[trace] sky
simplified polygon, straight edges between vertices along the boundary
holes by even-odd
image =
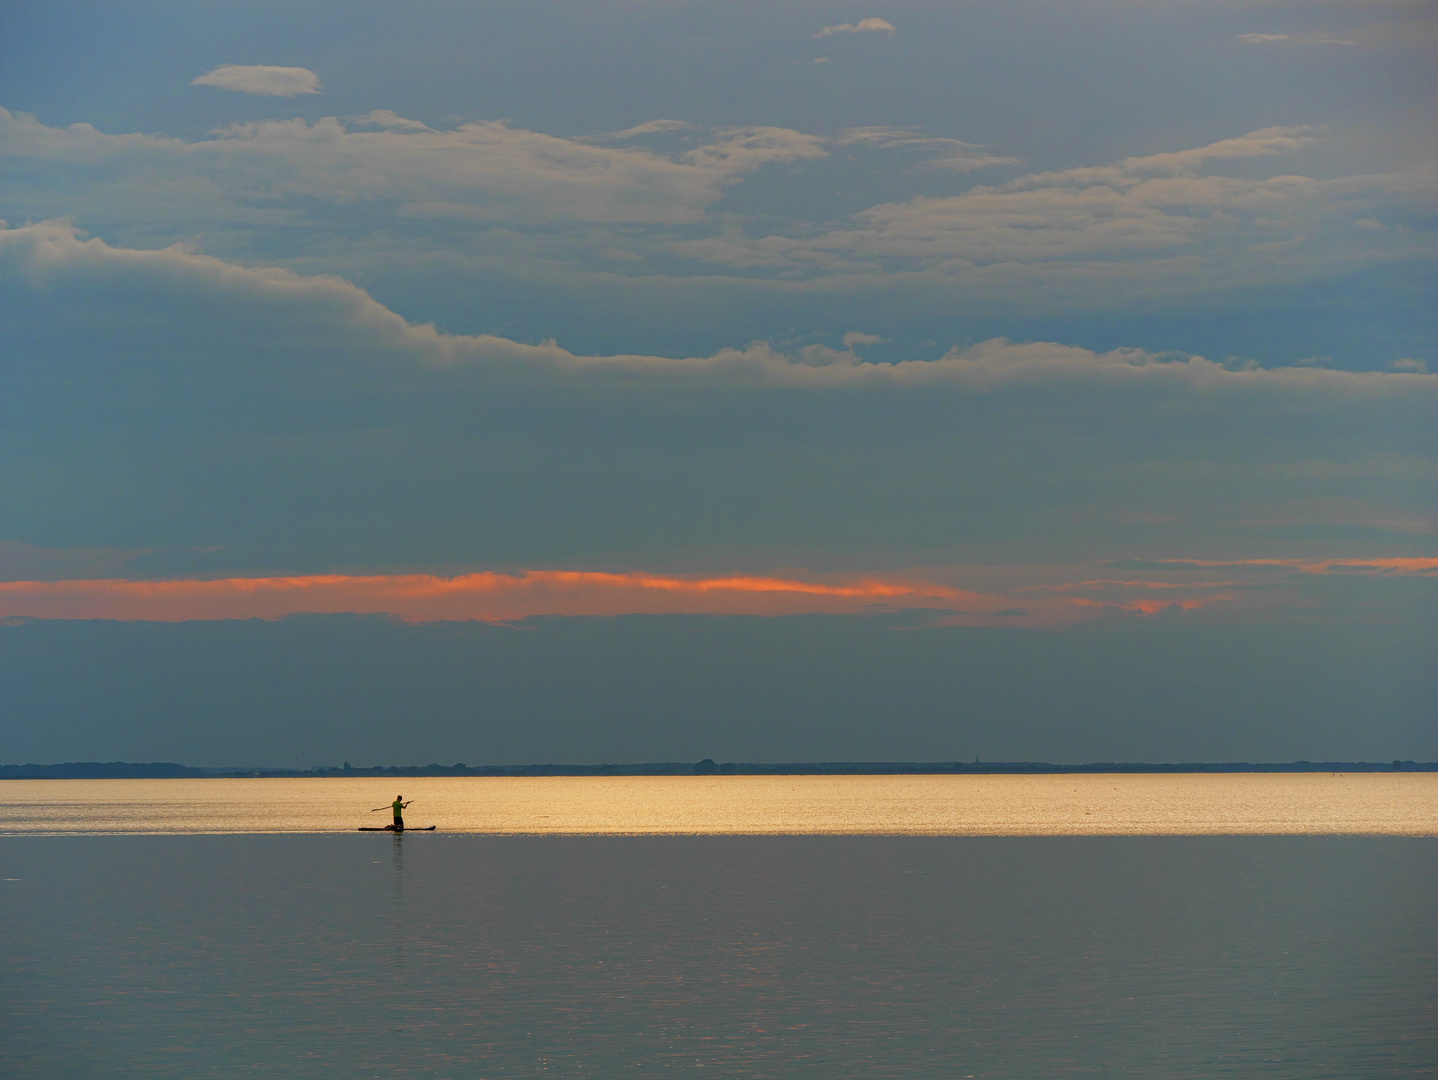
[[[0,11],[0,682],[0,761],[152,759],[218,764],[729,760],[1385,760],[1438,758],[1438,473],[1435,257],[1438,253],[1438,15],[1428,3],[1144,0],[424,3],[20,3]]]

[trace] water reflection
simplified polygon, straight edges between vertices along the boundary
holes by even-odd
[[[391,892],[394,909],[393,915],[397,919],[402,915],[403,893],[403,857],[404,839],[402,833],[396,833],[391,838],[391,879],[392,887]]]
[[[408,812],[411,828],[435,825],[444,833],[527,834],[813,834],[974,835],[1343,834],[1438,835],[1438,773],[1371,774],[1158,774],[1014,776],[726,776],[462,778],[406,778],[414,805]],[[0,834],[43,833],[349,832],[370,823],[368,808],[392,798],[381,778],[0,781]],[[418,832],[407,841],[420,844],[432,834]]]
[[[409,949],[406,938],[407,926],[404,891],[404,837],[402,833],[394,833],[391,838],[391,902],[387,922],[387,937],[391,947],[392,966],[397,987],[403,984]]]

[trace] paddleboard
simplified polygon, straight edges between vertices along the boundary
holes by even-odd
[[[382,831],[404,833],[404,832],[425,831],[435,831],[437,826],[419,827],[407,827],[403,829],[397,829],[392,825],[383,827],[359,827],[358,831]]]

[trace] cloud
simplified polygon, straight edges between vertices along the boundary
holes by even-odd
[[[1198,148],[1128,158],[1108,167],[1072,169],[1033,175],[1013,182],[1012,187],[1018,189],[1064,184],[1087,186],[1097,182],[1131,184],[1149,176],[1178,176],[1195,173],[1200,167],[1212,161],[1278,156],[1311,146],[1319,141],[1319,133],[1313,127],[1270,127],[1252,131],[1242,136],[1221,140]]]
[[[867,17],[860,20],[857,24],[848,23],[826,26],[812,36],[817,39],[840,34],[851,34],[880,32],[892,34],[896,29],[892,24],[881,18],[873,17]]]
[[[1283,43],[1321,45],[1351,46],[1359,43],[1355,40],[1319,35],[1296,35],[1265,33],[1241,33],[1236,36],[1242,43],[1252,45],[1271,45]]]
[[[1438,576],[1438,558],[1424,557],[1353,558],[1353,557],[1321,559],[1255,559],[1219,560],[1175,559],[1147,561],[1144,565],[1159,568],[1262,568],[1285,569],[1304,574],[1360,573],[1387,576]]]
[[[85,173],[83,192],[48,182],[33,189],[36,199],[65,214],[101,199],[101,212],[188,226],[231,224],[302,225],[305,217],[288,205],[313,200],[354,211],[360,204],[410,220],[448,219],[503,226],[538,224],[548,229],[577,224],[682,224],[702,220],[704,209],[746,173],[770,163],[792,163],[826,155],[819,138],[779,127],[719,128],[704,141],[671,157],[639,148],[603,146],[510,127],[502,122],[476,121],[442,132],[381,109],[345,124],[337,118],[261,121],[228,126],[197,142],[152,135],[107,135],[84,123],[58,130],[0,108],[0,148],[15,161],[48,162]],[[687,130],[678,122],[659,121],[617,134],[614,138]]]
[[[622,289],[629,303],[708,303],[717,277],[735,294],[828,295],[873,295],[894,289],[942,310],[1037,313],[1192,299],[1205,293],[1313,282],[1392,262],[1438,257],[1438,238],[1422,223],[1438,191],[1438,169],[1428,164],[1370,176],[1219,175],[1222,163],[1271,159],[1316,145],[1321,133],[1307,128],[1266,128],[1204,146],[1122,159],[1115,164],[1031,173],[1004,183],[874,204],[833,220],[803,221],[804,199],[780,214],[763,201],[765,169],[785,165],[784,186],[807,164],[830,158],[829,169],[876,169],[875,154],[922,155],[933,165],[958,172],[1018,163],[977,144],[886,126],[853,127],[828,138],[777,126],[704,129],[665,119],[604,136],[568,139],[480,120],[443,132],[381,109],[354,120],[286,120],[234,125],[193,141],[143,134],[108,135],[84,123],[56,129],[0,109],[0,177],[17,217],[109,222],[137,247],[198,240],[233,257],[261,263],[303,254],[305,268],[406,279],[444,265],[461,275],[517,282],[526,288]],[[721,199],[746,181],[760,186],[734,197],[747,211],[728,210]]]
[[[420,122],[402,117],[390,110],[373,110],[368,113],[353,119],[348,126],[359,126],[374,127],[389,131],[412,133],[437,134],[436,130]]]
[[[862,568],[875,550],[913,559],[1022,542],[1028,560],[1066,561],[1072,549],[1205,555],[1245,544],[1249,558],[1272,554],[1275,520],[1296,526],[1431,519],[1437,376],[1416,372],[1355,372],[1307,366],[1233,366],[1192,355],[993,339],[917,360],[890,346],[879,363],[865,358],[871,335],[849,336],[845,348],[750,343],[697,355],[596,354],[487,334],[453,334],[407,320],[347,280],[229,262],[182,247],[140,251],[85,238],[66,222],[0,230],[0,327],[9,359],[0,372],[0,397],[11,411],[0,437],[0,495],[10,536],[31,541],[72,528],[79,547],[122,535],[130,548],[227,546],[223,568],[296,571],[315,566],[583,564],[607,553],[702,550],[758,567],[809,565],[812,550]],[[1416,551],[1351,546],[1317,556],[1396,557]],[[1386,530],[1371,545],[1414,542]]]
[[[861,361],[850,352],[809,345],[799,358],[761,342],[696,357],[633,355],[587,356],[573,353],[552,342],[532,346],[492,335],[451,334],[409,322],[348,281],[332,276],[303,276],[281,268],[240,266],[178,246],[157,250],[126,249],[84,237],[68,222],[51,222],[0,231],[0,278],[18,294],[32,291],[53,301],[73,294],[72,327],[83,325],[83,304],[107,282],[150,297],[126,318],[142,336],[187,324],[183,311],[226,320],[213,326],[200,320],[196,328],[222,339],[231,326],[247,326],[253,344],[289,335],[305,351],[322,341],[327,354],[376,358],[417,369],[481,367],[527,373],[543,378],[573,375],[648,378],[821,389],[825,387],[958,387],[973,393],[1041,383],[1150,386],[1202,391],[1284,389],[1306,396],[1409,399],[1438,387],[1438,377],[1414,371],[1355,372],[1303,365],[1284,367],[1234,366],[1196,356],[1123,349],[1101,352],[1051,342],[1012,343],[1002,338],[951,349],[938,359],[882,363]],[[845,342],[878,342],[877,336],[850,333]],[[153,323],[135,322],[147,309]]]
[[[636,355],[585,356],[569,352],[553,342],[530,346],[492,335],[448,334],[430,325],[413,325],[350,282],[331,276],[303,276],[282,268],[241,266],[179,246],[154,251],[114,247],[99,239],[85,239],[71,223],[53,222],[0,230],[0,279],[16,290],[36,290],[53,300],[72,292],[78,303],[108,280],[152,297],[129,317],[131,323],[147,306],[154,321],[151,331],[169,326],[179,311],[233,312],[235,325],[251,324],[256,343],[272,334],[265,323],[301,342],[328,341],[326,349],[338,355],[379,356],[421,367],[512,366],[546,375],[615,373],[817,388],[827,386],[961,386],[973,392],[1052,379],[1064,383],[1082,380],[1202,389],[1286,387],[1305,394],[1380,395],[1404,399],[1438,384],[1438,377],[1416,372],[1352,372],[1304,365],[1276,368],[1234,366],[1196,356],[1122,348],[1103,353],[1055,343],[1013,343],[1001,338],[950,350],[938,359],[869,364],[847,352],[810,345],[800,361],[763,342],[688,358]],[[851,334],[847,340],[877,342],[878,337]],[[250,322],[265,311],[261,325]]]
[[[350,282],[331,276],[303,276],[282,268],[241,266],[179,246],[158,250],[123,249],[83,235],[69,222],[51,222],[0,231],[0,280],[55,296],[71,290],[80,298],[108,280],[150,292],[155,329],[170,324],[180,310],[231,314],[234,326],[249,324],[256,343],[269,336],[266,323],[305,342],[327,341],[326,351],[339,355],[385,356],[390,363],[445,368],[479,366],[528,372],[547,378],[565,373],[667,379],[815,388],[846,386],[957,386],[973,392],[1046,381],[1147,384],[1212,391],[1286,387],[1304,394],[1409,396],[1438,385],[1438,377],[1414,372],[1351,372],[1303,365],[1283,368],[1237,367],[1198,356],[1158,353],[1131,348],[1100,352],[1054,343],[993,340],[951,349],[938,359],[882,363],[861,361],[850,352],[809,345],[798,358],[762,342],[722,349],[707,356],[677,358],[642,355],[585,356],[571,352],[552,342],[532,346],[492,335],[445,334],[429,324],[413,325]],[[877,343],[876,335],[850,334],[845,341]]]
[[[983,146],[952,139],[924,135],[916,129],[885,126],[847,128],[830,141],[839,146],[865,145],[883,149],[918,149],[939,154],[931,163],[961,172],[1001,165],[1020,165],[1020,159],[992,154]]]
[[[771,163],[790,163],[821,158],[827,155],[819,138],[789,129],[773,127],[737,127],[717,130],[712,141],[684,155],[683,162],[726,176],[737,175]]]
[[[683,577],[647,574],[545,570],[506,574],[482,572],[449,577],[422,574],[357,576],[339,575],[163,581],[99,580],[0,582],[0,618],[27,617],[175,621],[249,618],[277,619],[300,613],[382,613],[413,621],[453,620],[510,621],[543,615],[606,616],[629,614],[704,614],[783,615],[805,613],[855,613],[906,608],[975,608],[975,614],[996,612],[1010,603],[1007,598],[979,595],[924,581],[852,577],[820,580],[749,576]]]
[[[649,135],[695,130],[697,125],[684,121],[665,119],[657,119],[639,124],[623,130],[585,138],[593,140],[605,139],[619,141],[627,140]]]
[[[116,578],[0,581],[0,620],[29,618],[175,622],[239,619],[280,619],[300,614],[385,614],[410,622],[453,621],[510,622],[543,616],[602,617],[642,614],[688,614],[774,617],[801,614],[863,614],[927,609],[943,614],[943,625],[1061,627],[1111,611],[1143,615],[1226,607],[1242,613],[1292,601],[1274,593],[1275,582],[1261,576],[1217,581],[1101,579],[1023,584],[998,591],[964,588],[916,573],[795,575],[734,574],[714,576],[546,569],[511,572],[480,571],[447,576],[423,573],[341,574],[142,580]],[[1160,560],[1149,565],[1176,571],[1281,569],[1300,574],[1438,577],[1438,559],[1359,559]],[[1006,576],[1053,573],[1053,567],[1008,567]],[[966,568],[945,568],[939,577],[963,576]],[[991,577],[997,568],[978,568]]]
[[[222,64],[218,67],[192,80],[191,85],[209,86],[254,95],[288,97],[322,92],[317,74],[307,68],[255,65]]]
[[[849,332],[844,334],[842,340],[845,350],[853,352],[856,345],[882,344],[887,340],[877,335],[860,332]]]
[[[1172,610],[1195,611],[1216,606],[1236,604],[1240,598],[1237,581],[1200,582],[1195,583],[1101,579],[1029,586],[1019,589],[1021,593],[1067,594],[1070,602],[1074,607],[1087,612],[1119,611],[1150,616]]]
[[[1438,169],[1425,165],[1390,174],[1319,180],[1293,174],[1259,178],[1214,175],[1207,169],[1212,163],[1278,156],[1313,145],[1319,135],[1307,128],[1266,128],[1197,148],[1130,158],[1108,165],[1029,174],[999,186],[977,186],[955,196],[923,196],[872,206],[822,230],[758,236],[731,235],[682,241],[674,249],[688,257],[722,264],[820,276],[919,274],[950,281],[968,297],[1035,299],[1063,295],[1074,304],[1132,302],[1142,297],[1191,296],[1196,291],[1309,279],[1403,257],[1438,257],[1438,245],[1430,232],[1405,231],[1401,239],[1373,229],[1355,240],[1353,224],[1382,206],[1415,218],[1438,194]],[[901,145],[902,135],[889,129],[858,129],[852,141]]]

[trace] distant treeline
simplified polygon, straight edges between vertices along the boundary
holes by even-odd
[[[58,764],[0,765],[0,779],[90,779],[135,778],[139,779],[197,777],[212,775],[208,770],[166,762],[137,763],[121,762],[69,762]]]
[[[542,776],[761,775],[1028,774],[1135,773],[1257,773],[1438,771],[1438,762],[1395,761],[1390,762],[1194,763],[1091,763],[1074,765],[1037,762],[909,762],[719,763],[706,759],[696,763],[666,763],[577,765],[550,764],[469,766],[465,764],[412,766],[334,766],[301,770],[190,767],[174,763],[78,762],[55,764],[0,765],[0,779],[47,779],[301,777],[397,777],[440,776],[503,777]]]

